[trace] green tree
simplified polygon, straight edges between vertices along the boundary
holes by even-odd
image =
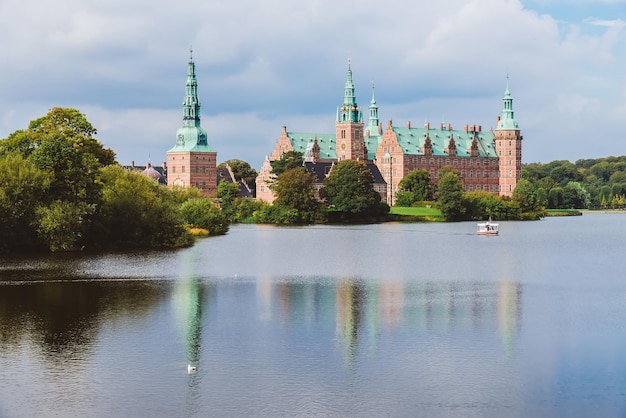
[[[180,210],[182,221],[193,227],[207,229],[210,235],[223,235],[227,233],[229,228],[228,221],[220,209],[213,204],[206,198],[197,198],[188,200],[181,205]]]
[[[95,212],[95,206],[87,204],[83,202],[71,202],[64,200],[55,200],[50,205],[39,207],[36,212],[37,222],[37,232],[40,238],[52,252],[61,251],[68,251],[80,249],[84,242],[83,235],[87,228],[87,224],[91,215]]]
[[[277,178],[284,172],[288,170],[294,168],[303,166],[303,153],[296,151],[289,151],[284,153],[283,153],[280,159],[271,162],[272,172]]]
[[[324,185],[320,191],[320,197],[326,201],[333,211],[339,212],[342,220],[373,220],[389,212],[389,207],[381,201],[381,197],[373,188],[373,178],[367,166],[364,162],[352,160],[342,160],[332,168],[331,173],[324,179]]]
[[[235,177],[234,181],[244,180],[248,186],[254,190],[255,180],[258,174],[256,170],[248,163],[245,161],[237,159],[230,159],[226,161],[219,164],[217,168],[223,168],[227,165],[230,167]]]
[[[313,223],[319,217],[321,206],[315,196],[313,177],[302,167],[297,167],[286,170],[279,176],[277,182],[271,187],[276,196],[273,204],[278,207],[288,211],[295,211],[289,217],[289,223]]]
[[[410,206],[417,201],[424,201],[433,200],[434,190],[434,184],[430,178],[429,173],[425,170],[413,170],[399,182],[399,191],[397,195],[397,200],[403,199],[402,200],[404,204],[400,205],[397,201],[397,205],[402,206]],[[410,199],[411,200],[410,204],[406,205]],[[405,197],[401,197],[401,192]]]
[[[91,154],[97,161],[100,166],[115,164],[115,153],[111,150],[103,147],[101,143],[93,136],[98,132],[86,118],[86,116],[75,109],[56,107],[50,110],[47,115],[30,122],[28,129],[16,131],[0,142],[0,154],[11,152],[19,152],[22,156],[27,157],[42,144],[43,138],[61,137],[69,141],[80,155]]]
[[[557,209],[564,208],[563,203],[564,196],[563,195],[563,187],[556,186],[549,190],[548,197],[548,207],[553,209]]]
[[[540,210],[540,206],[538,198],[536,189],[531,182],[525,179],[521,179],[517,184],[512,194],[512,198],[515,203],[519,206],[522,213],[529,213],[536,212]]]
[[[102,204],[99,211],[97,240],[91,244],[106,247],[155,248],[161,247],[165,248],[189,245],[193,242],[190,235],[183,226],[180,216],[179,205],[180,197],[176,195],[185,191],[171,190],[160,185],[151,179],[136,172],[129,171],[119,166],[108,166],[100,169],[100,181],[102,185]]]
[[[581,183],[572,181],[567,184],[563,189],[564,192],[563,197],[563,203],[564,207],[569,208],[588,208],[589,204],[589,195]]]
[[[492,193],[485,191],[464,192],[463,199],[463,205],[465,209],[464,219],[479,220],[484,220],[490,217],[496,220],[519,219],[520,215],[519,206],[509,198],[498,196]]]
[[[449,166],[445,166],[440,171],[440,177],[437,186],[437,200],[442,214],[447,221],[459,221],[464,219],[465,212],[464,199],[464,190],[462,181],[459,172],[453,169]]]
[[[220,205],[224,214],[229,222],[237,222],[237,203],[240,198],[240,185],[237,183],[232,183],[222,179],[218,185],[217,197],[220,201]]]
[[[46,196],[50,183],[50,173],[36,168],[30,161],[26,160],[18,153],[13,153],[0,156],[0,238],[0,252],[6,252],[10,250],[19,250],[36,245],[36,231],[34,226],[35,212],[40,205],[42,197]]]

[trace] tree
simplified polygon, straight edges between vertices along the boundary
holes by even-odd
[[[548,204],[549,208],[556,209],[563,208],[563,201],[564,195],[563,188],[559,186],[551,188],[548,194]]]
[[[521,179],[517,184],[512,194],[512,198],[515,203],[519,206],[522,213],[526,213],[535,212],[539,210],[540,206],[535,187],[533,186],[531,182],[525,179]]]
[[[280,159],[271,162],[272,172],[277,178],[284,172],[290,169],[302,166],[303,162],[303,153],[296,151],[290,151],[283,153]]]
[[[429,173],[425,170],[413,170],[399,182],[399,191],[397,195],[398,200],[400,200],[400,196],[406,196],[402,198],[402,204],[396,203],[401,206],[409,206],[415,202],[418,201],[432,200],[434,192],[434,184],[430,178]],[[410,204],[406,205],[411,199],[412,196],[412,201]]]
[[[97,131],[84,115],[77,110],[72,108],[67,108],[55,107],[50,110],[46,116],[40,118],[30,122],[28,132],[34,133],[36,138],[35,142],[40,144],[40,138],[59,134],[71,142],[74,147],[78,150],[80,154],[91,154],[96,158],[100,166],[110,165],[115,163],[115,153],[110,149],[104,148],[101,143],[94,138],[97,133]]]
[[[254,190],[255,180],[258,174],[256,170],[252,167],[245,161],[237,159],[230,159],[226,161],[219,164],[217,168],[223,168],[227,165],[230,167],[235,177],[234,181],[244,180],[248,186]]]
[[[226,234],[229,228],[228,221],[220,209],[213,204],[206,198],[197,198],[188,200],[181,205],[180,211],[183,222],[195,227],[209,230],[209,235],[221,235]]]
[[[87,229],[89,218],[95,211],[95,206],[87,204],[83,202],[70,202],[66,200],[55,200],[50,205],[39,207],[36,212],[37,228],[38,235],[51,251],[68,251],[80,249],[84,241],[84,233]]]
[[[463,202],[463,192],[464,194],[463,184],[459,172],[453,169],[449,166],[445,166],[440,171],[440,177],[437,186],[438,191],[437,196],[439,207],[446,221],[458,221],[462,220],[465,213],[465,208]]]
[[[334,211],[340,212],[341,220],[373,220],[389,212],[389,207],[381,201],[381,197],[373,188],[373,178],[367,166],[364,162],[352,160],[342,160],[332,168],[331,173],[324,179],[324,185],[320,191],[320,195]]]
[[[26,158],[43,143],[44,138],[61,137],[69,141],[80,155],[89,154],[93,155],[100,166],[115,164],[115,153],[110,149],[104,148],[101,143],[94,138],[97,131],[86,118],[86,116],[75,109],[55,107],[50,110],[47,115],[30,122],[28,129],[16,131],[0,142],[0,154],[11,152],[18,152]]]
[[[273,188],[276,197],[273,204],[278,207],[290,211],[295,211],[293,215],[289,217],[291,223],[313,223],[319,215],[321,207],[315,196],[315,192],[313,186],[313,178],[302,166],[285,170],[278,178]]]
[[[224,214],[229,222],[236,222],[236,211],[237,201],[240,197],[240,187],[238,183],[232,183],[222,179],[218,185],[217,197],[220,199],[220,205]]]
[[[50,183],[51,173],[36,168],[30,161],[26,160],[18,152],[0,156],[0,236],[0,253],[12,249],[16,250],[36,245],[36,233],[33,222],[37,208],[41,205],[41,196],[46,196]]]
[[[582,185],[578,182],[571,181],[563,189],[563,206],[567,208],[587,208],[589,205],[589,195]]]
[[[136,172],[129,171],[119,166],[108,166],[100,169],[100,182],[102,186],[102,202],[98,215],[98,232],[92,245],[105,247],[158,248],[176,247],[192,244],[192,238],[182,225],[179,208],[180,207],[178,194],[186,191],[171,190],[160,185],[151,179]]]

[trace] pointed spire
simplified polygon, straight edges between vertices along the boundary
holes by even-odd
[[[496,130],[515,130],[519,129],[518,123],[515,121],[513,107],[513,101],[512,96],[509,90],[509,75],[507,71],[506,82],[506,88],[503,99],[503,107],[501,116],[497,126]]]
[[[190,47],[190,60],[188,66],[188,72],[186,86],[186,93],[183,105],[183,110],[184,114],[183,121],[183,126],[198,127],[200,126],[200,103],[198,99],[197,88],[197,81],[195,73],[195,64],[193,61],[193,49]]]
[[[374,81],[372,81],[372,98],[370,103],[369,112],[369,121],[368,126],[371,133],[377,132],[378,126],[379,125],[378,108],[375,97],[375,91]]]
[[[354,123],[358,123],[362,122],[362,114],[356,102],[354,85],[352,75],[350,59],[348,61],[348,67],[344,92],[344,98],[343,103],[340,109],[338,109],[337,116],[337,122]]]

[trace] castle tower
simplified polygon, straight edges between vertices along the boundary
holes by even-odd
[[[374,93],[374,84],[372,81],[372,97],[369,108],[369,115],[368,126],[366,130],[371,136],[379,136],[383,133],[380,131],[380,126],[378,108]]]
[[[214,196],[217,191],[217,173],[216,166],[217,152],[208,145],[207,138],[207,132],[201,127],[200,118],[200,103],[198,99],[195,66],[191,51],[186,84],[186,93],[183,104],[183,126],[176,132],[176,145],[167,152],[168,178],[168,186],[179,186],[186,187],[193,186],[201,190],[205,196]]]
[[[509,90],[508,77],[507,78],[507,85],[503,100],[503,106],[502,115],[496,119],[496,127],[494,139],[497,152],[499,159],[499,194],[503,196],[511,196],[516,186],[517,182],[521,179],[522,163],[522,138],[517,121],[514,119],[513,104],[513,100]]]
[[[337,109],[336,132],[336,143],[337,147],[336,152],[338,160],[350,159],[363,161],[367,160],[367,152],[364,139],[364,125],[362,113],[356,102],[354,85],[352,78],[352,72],[349,63],[347,74],[347,79],[345,85],[344,101],[341,107]]]

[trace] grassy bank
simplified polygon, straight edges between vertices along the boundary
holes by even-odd
[[[575,209],[547,209],[546,212],[546,216],[581,216],[582,214],[581,210]]]
[[[391,207],[390,214],[392,220],[403,222],[443,222],[444,220],[440,210],[435,208],[417,207],[395,207]]]

